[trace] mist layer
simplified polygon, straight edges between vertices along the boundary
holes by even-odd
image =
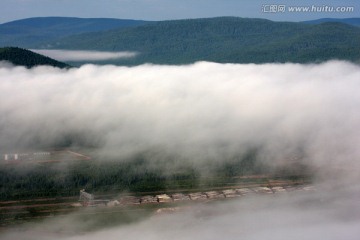
[[[134,58],[137,54],[136,52],[115,52],[93,51],[70,50],[55,50],[39,49],[35,49],[34,52],[53,58],[59,61],[70,61],[68,62],[77,61],[102,61],[120,59]]]
[[[196,161],[219,160],[242,153],[251,148],[260,149],[260,157],[262,161],[276,164],[298,155],[316,167],[332,164],[345,166],[359,156],[360,121],[360,96],[358,92],[360,85],[360,66],[349,63],[332,61],[328,63],[307,65],[287,64],[244,65],[201,62],[185,66],[166,66],[146,65],[131,67],[85,65],[77,69],[62,70],[48,67],[29,68],[2,66],[0,70],[0,144],[3,151],[27,147],[42,146],[50,147],[67,141],[74,145],[95,147],[104,154],[115,156],[119,158],[142,151],[153,149]]]

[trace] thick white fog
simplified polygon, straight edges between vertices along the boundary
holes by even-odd
[[[132,58],[136,56],[138,54],[135,52],[127,52],[129,51],[121,52],[115,52],[93,51],[70,50],[60,50],[38,49],[32,49],[32,51],[49,57],[55,59],[59,61],[70,61],[68,62],[77,61],[102,61],[120,59]]]
[[[203,164],[210,160],[222,160],[229,156],[240,154],[250,148],[260,148],[260,160],[271,166],[282,164],[299,153],[323,180],[317,193],[302,193],[250,198],[241,198],[237,201],[216,206],[198,207],[168,216],[157,216],[138,223],[88,234],[81,234],[70,239],[220,239],[358,239],[360,235],[359,187],[360,124],[360,66],[346,62],[332,61],[321,64],[275,64],[255,65],[219,64],[202,62],[186,66],[160,66],[146,65],[131,67],[85,65],[77,69],[62,70],[48,67],[29,69],[2,64],[0,68],[0,144],[3,150],[38,145],[49,145],[61,142],[64,137],[77,136],[73,144],[96,147],[102,153],[121,158],[133,153],[155,149]],[[49,239],[48,235],[10,232],[3,235],[3,239]],[[46,221],[38,226],[40,232],[48,226]],[[63,239],[54,232],[53,239]]]
[[[338,165],[351,164],[360,154],[358,144],[360,140],[360,93],[360,67],[351,63],[334,61],[329,63],[311,65],[285,64],[248,65],[222,64],[202,62],[186,66],[161,66],[145,65],[134,67],[100,66],[88,65],[68,70],[64,70],[48,67],[39,67],[31,69],[3,65],[0,69],[0,144],[3,151],[26,147],[34,145],[47,146],[61,142],[65,138],[73,137],[73,144],[98,147],[102,153],[120,158],[129,154],[154,149],[197,161],[211,159],[221,159],[244,152],[249,148],[256,147],[261,149],[261,159],[271,165],[300,154],[317,167],[333,163]]]

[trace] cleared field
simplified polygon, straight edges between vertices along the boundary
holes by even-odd
[[[36,164],[55,163],[73,161],[78,161],[89,160],[92,158],[86,155],[70,150],[64,149],[62,150],[56,150],[37,152],[12,153],[5,153],[1,154],[2,158],[0,162],[3,164]]]

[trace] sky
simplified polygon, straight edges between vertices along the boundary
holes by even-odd
[[[339,18],[360,17],[360,1],[356,0],[346,0],[342,1],[338,0],[268,0],[184,0],[180,1],[176,0],[78,0],[1,0],[0,5],[0,23],[31,17],[50,16],[58,16],[94,18],[104,17],[109,18],[134,19],[151,20],[163,20],[206,17],[225,16],[232,16],[264,18],[279,21],[298,21],[315,19],[328,17],[333,18]],[[352,11],[343,13],[322,11],[301,13],[289,12],[288,8],[293,6],[318,7],[353,7]],[[270,11],[270,5],[281,6],[286,6],[285,11]]]

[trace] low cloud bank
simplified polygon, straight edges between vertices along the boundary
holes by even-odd
[[[82,61],[101,61],[121,59],[134,58],[139,53],[126,51],[124,52],[114,52],[92,51],[86,51],[64,50],[51,50],[33,49],[32,51],[49,57],[59,61],[67,61],[71,62]]]
[[[360,66],[348,63],[335,61],[317,65],[281,64],[251,65],[221,64],[202,62],[186,66],[160,66],[146,65],[131,67],[85,65],[77,69],[63,70],[47,67],[39,67],[31,69],[4,67],[0,67],[0,145],[3,152],[27,147],[49,146],[65,142],[82,146],[96,146],[101,153],[118,157],[154,149],[194,161],[222,160],[245,152],[249,149],[261,149],[259,158],[270,165],[282,164],[286,161],[300,155],[306,161],[314,167],[332,166],[341,168],[353,165],[354,160],[360,156],[360,125],[359,96],[360,82]]]
[[[101,238],[152,239],[309,239],[358,239],[360,222],[359,193],[360,94],[360,66],[344,62],[333,61],[328,63],[307,65],[293,64],[240,65],[202,62],[186,66],[158,66],[146,65],[130,68],[126,67],[86,65],[78,69],[63,70],[47,67],[29,69],[0,65],[0,145],[3,150],[40,145],[53,145],[70,138],[75,145],[94,146],[103,154],[120,157],[151,149],[156,149],[202,164],[210,160],[222,161],[228,157],[240,154],[255,147],[260,151],[259,159],[271,166],[293,163],[298,155],[325,180],[318,187],[318,192],[248,197],[230,203],[202,207],[197,206],[188,211],[165,216],[159,216],[121,227],[68,237],[59,235],[80,223],[66,221],[40,224],[29,232],[5,232],[1,239],[97,239]]]

